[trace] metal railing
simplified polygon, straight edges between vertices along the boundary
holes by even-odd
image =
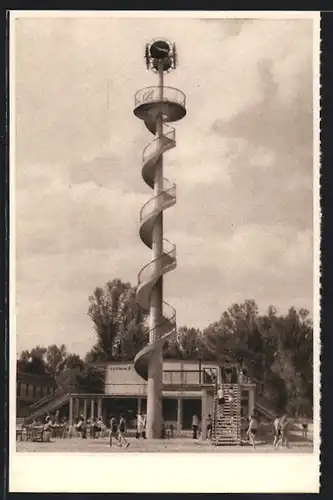
[[[213,375],[207,372],[208,371],[204,368],[200,370],[163,370],[163,384],[167,385],[176,386],[183,386],[187,385],[192,386],[200,386],[203,384],[215,385],[215,381],[214,374]]]
[[[138,275],[138,283],[140,284],[148,281],[154,276],[155,268],[156,261],[160,261],[160,265],[159,268],[162,269],[174,262],[176,258],[176,246],[168,240],[164,238],[163,241],[163,254],[159,258],[152,261],[146,264],[140,271]]]
[[[64,393],[65,392],[60,389],[57,389],[55,392],[35,401],[30,407],[32,410],[37,409],[52,400],[56,399]]]
[[[143,88],[136,92],[134,99],[135,103],[135,107],[145,103],[160,101],[169,101],[177,103],[184,107],[185,107],[186,103],[186,97],[184,93],[178,89],[173,87],[163,86],[163,98],[161,99],[159,86],[152,86]]]
[[[163,127],[163,135],[160,139],[159,137],[147,144],[142,153],[142,158],[144,163],[148,158],[156,155],[159,150],[164,151],[163,145],[170,143],[175,144],[176,133],[174,128],[168,125],[164,124]]]
[[[163,180],[165,186],[164,190],[157,195],[147,201],[142,207],[140,211],[140,222],[146,220],[147,218],[161,207],[161,209],[165,209],[167,204],[175,203],[176,195],[176,185],[167,179],[165,177]]]

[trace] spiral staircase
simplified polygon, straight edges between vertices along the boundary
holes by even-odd
[[[170,87],[163,87],[163,98],[160,87],[149,87],[140,90],[136,93],[134,114],[142,120],[151,134],[156,135],[158,121],[162,120],[162,133],[146,146],[143,152],[142,178],[150,188],[154,189],[156,172],[161,156],[166,152],[176,146],[175,129],[166,123],[181,120],[186,115],[185,102],[185,95],[177,89]],[[176,268],[176,250],[175,245],[166,239],[163,239],[163,251],[157,259],[153,260],[143,267],[139,273],[136,300],[143,309],[148,312],[150,308],[150,299],[152,290],[161,277]],[[139,232],[141,240],[148,248],[152,249],[153,243],[153,229],[158,217],[162,212],[176,204],[176,185],[163,177],[163,188],[160,192],[145,203],[140,212],[140,228]],[[161,351],[166,340],[176,332],[176,311],[168,302],[163,302],[163,310],[161,323],[155,326],[159,333],[158,338],[144,347],[136,356],[134,360],[134,367],[136,371],[144,380],[148,381],[148,370],[150,361],[156,351]]]

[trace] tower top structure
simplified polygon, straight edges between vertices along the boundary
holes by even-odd
[[[147,69],[156,72],[163,70],[163,72],[169,72],[176,68],[177,64],[177,58],[176,45],[164,39],[158,39],[146,44],[145,51],[145,57]]]

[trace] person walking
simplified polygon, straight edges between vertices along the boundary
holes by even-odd
[[[192,419],[192,425],[193,435],[193,439],[198,439],[198,432],[199,422],[198,418],[196,414],[193,414]]]
[[[256,447],[256,443],[255,445],[257,433],[259,428],[259,423],[255,416],[253,415],[251,415],[249,424],[248,433],[249,440],[252,445],[253,449],[257,448]]]
[[[117,446],[119,447],[121,446],[121,442],[118,433],[118,425],[116,419],[112,414],[110,417],[110,423],[109,442],[109,447],[112,447],[112,438],[114,438],[117,442]]]
[[[125,448],[127,448],[129,446],[129,442],[127,440],[125,436],[126,432],[126,421],[123,415],[121,413],[118,428],[118,436],[122,446],[123,442],[125,444]]]
[[[290,422],[286,415],[283,415],[283,416],[280,423],[281,433],[281,438],[282,446],[285,447],[289,448],[289,432]]]

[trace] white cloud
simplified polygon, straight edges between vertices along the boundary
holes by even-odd
[[[160,34],[176,41],[180,58],[179,69],[166,77],[166,84],[183,90],[187,97],[187,116],[176,126],[177,148],[165,154],[165,176],[177,182],[177,205],[165,213],[165,236],[177,244],[178,268],[165,279],[165,299],[176,307],[179,322],[202,326],[216,319],[232,302],[254,297],[262,308],[272,303],[283,309],[291,305],[311,307],[312,297],[312,181],[311,114],[312,54],[311,21],[260,20],[252,22],[183,20],[41,19],[19,21],[17,35],[16,101],[17,111],[17,143],[16,188],[18,279],[18,345],[28,348],[35,343],[70,342],[72,349],[84,353],[93,342],[92,324],[86,314],[88,297],[95,287],[117,276],[135,283],[138,272],[151,256],[138,237],[139,210],[153,193],[141,180],[141,151],[153,138],[133,114],[134,94],[138,88],[155,84],[156,77],[144,69],[143,53],[145,41]]]

